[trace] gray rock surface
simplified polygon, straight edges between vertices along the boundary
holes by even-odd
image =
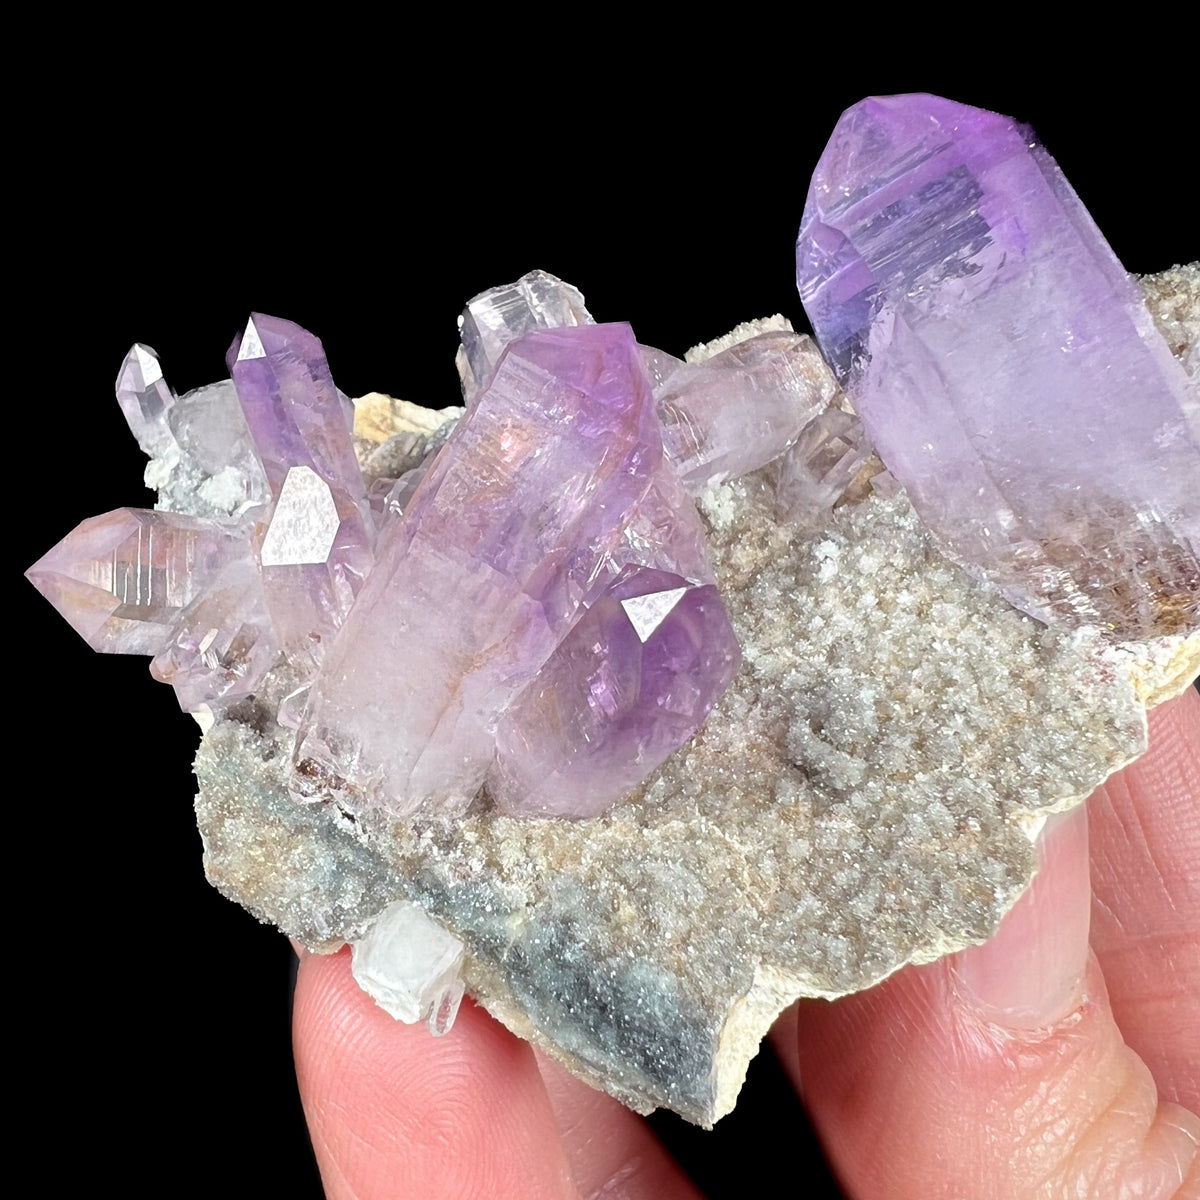
[[[767,482],[754,475],[712,490],[703,500],[717,573],[746,657],[742,672],[695,739],[624,803],[595,821],[494,818],[483,803],[467,819],[408,828],[291,802],[285,785],[292,735],[269,716],[293,681],[274,678],[262,697],[217,720],[198,752],[198,812],[210,881],[253,912],[319,951],[359,937],[384,905],[401,896],[417,900],[467,944],[467,989],[510,1028],[640,1112],[664,1105],[705,1126],[732,1108],[749,1060],[773,1018],[797,995],[832,996],[867,987],[907,962],[924,961],[987,937],[1032,876],[1037,816],[1075,802],[1145,748],[1145,718],[1127,666],[1096,635],[1051,632],[939,557],[903,496],[844,506],[816,534],[777,524]]]

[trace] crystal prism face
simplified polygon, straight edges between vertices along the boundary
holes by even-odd
[[[465,401],[469,405],[489,381],[504,350],[512,342],[538,329],[561,328],[595,323],[585,306],[583,296],[577,289],[547,272],[536,270],[528,273],[512,284],[491,288],[471,299],[459,319],[461,345],[456,359]]]
[[[167,420],[174,398],[164,378],[156,351],[140,343],[134,345],[126,356],[117,378],[116,393],[118,401],[128,424],[142,450],[150,456],[161,454],[170,446],[172,439]]]
[[[670,488],[653,401],[632,332],[627,325],[595,325],[536,332],[509,347],[491,384],[463,418],[417,490],[403,521],[391,526],[379,548],[379,561],[338,636],[312,690],[308,714],[297,743],[293,790],[302,799],[334,795],[349,809],[385,802],[394,815],[462,811],[474,798],[491,764],[499,715],[538,673],[586,606],[635,555],[647,566],[682,563],[681,574],[712,575],[687,519],[699,524],[685,497],[680,549],[662,546],[664,516],[655,507]]]
[[[1179,632],[1195,619],[1200,601],[1200,398],[1151,321],[1142,299],[1050,156],[1013,120],[928,95],[866,100],[845,112],[813,176],[796,251],[800,294],[826,356],[838,374],[881,458],[950,555],[993,581],[1013,604],[1042,619],[1103,627],[1121,639]]]
[[[336,491],[344,491],[354,502],[365,501],[365,488],[355,454],[341,394],[332,380],[322,343],[315,336],[293,323],[255,312],[241,337],[235,340],[227,358],[248,427],[273,494],[277,497],[292,466],[308,466]]]
[[[233,528],[179,514],[123,508],[84,521],[26,572],[27,577],[95,651],[155,655],[163,646],[180,614],[207,586],[225,564],[248,551],[243,537]]]
[[[341,521],[329,486],[310,467],[298,466],[289,470],[272,513],[260,554],[262,567],[325,563],[333,546]]]
[[[697,586],[676,574],[631,566],[590,606],[542,669],[502,718],[497,735],[497,758],[487,784],[499,810],[513,815],[593,817],[608,809],[692,736],[738,671],[741,651],[714,585]]]
[[[871,456],[872,449],[861,421],[856,415],[831,406],[808,422],[793,446],[774,465],[773,472],[778,512],[783,518],[805,526],[828,513],[845,494]]]
[[[655,394],[658,413],[663,425],[664,447],[690,492],[694,494],[711,485],[750,472],[774,460],[796,441],[807,422],[830,403],[837,391],[836,382],[810,337],[780,330],[752,337],[699,363],[682,364],[669,375]]]

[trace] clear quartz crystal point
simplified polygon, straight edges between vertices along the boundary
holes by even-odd
[[[459,318],[460,346],[456,360],[466,404],[470,404],[489,381],[504,350],[511,342],[539,328],[554,328],[594,324],[581,293],[571,285],[544,271],[533,270],[513,283],[491,288],[472,298]]]
[[[452,1027],[464,990],[461,972],[464,944],[426,914],[420,906],[400,899],[384,909],[366,935],[352,945],[352,973],[361,988],[394,1018],[409,1024],[424,1020],[435,1037],[444,1034]]]
[[[116,383],[116,397],[128,424],[143,452],[152,457],[162,455],[174,442],[166,418],[175,398],[164,378],[156,352],[148,346],[138,343],[131,348],[123,362]]]
[[[272,619],[288,658],[318,664],[331,637],[340,626],[372,564],[374,528],[366,488],[355,455],[343,397],[334,384],[320,340],[293,323],[255,313],[229,351],[228,362],[247,425],[272,492],[273,502],[256,539],[264,588]]]
[[[28,570],[27,577],[95,651],[154,655],[162,649],[182,611],[198,597],[226,564],[246,552],[242,531],[214,521],[171,513],[124,508],[85,520]]]
[[[655,392],[657,411],[663,426],[664,448],[691,493],[698,493],[708,486],[745,474],[774,460],[796,441],[805,425],[830,403],[837,391],[837,383],[810,337],[789,331],[773,331],[751,337],[700,362],[681,364]]]
[[[814,175],[797,244],[797,278],[803,303],[820,341],[880,456],[950,555],[995,583],[1012,603],[1042,619],[1099,626],[1128,639],[1177,632],[1195,621],[1200,590],[1200,398],[1153,324],[1141,297],[1055,163],[1025,128],[1008,118],[927,95],[866,99],[844,113]]]
[[[297,741],[293,791],[300,799],[334,796],[351,810],[384,802],[394,815],[462,811],[472,802],[492,761],[497,717],[543,665],[574,623],[589,595],[602,589],[629,523],[662,463],[661,436],[635,340],[628,325],[594,325],[532,333],[508,349],[490,386],[464,416],[422,482],[404,518],[384,532],[377,565],[336,639],[312,690],[307,716]]]

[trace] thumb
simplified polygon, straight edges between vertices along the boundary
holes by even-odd
[[[1151,1072],[1124,1042],[1111,1012],[1101,971],[1088,950],[1089,883],[1086,813],[1081,809],[1048,823],[1041,842],[1042,865],[1038,877],[989,942],[929,966],[904,970],[871,991],[830,1004],[809,1001],[798,1010],[797,1051],[805,1101],[850,1194],[863,1199],[911,1197],[983,1200],[1035,1197],[1144,1197],[1151,1200],[1200,1196],[1200,1118],[1174,1104],[1159,1104]]]

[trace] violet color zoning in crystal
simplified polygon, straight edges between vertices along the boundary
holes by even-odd
[[[267,475],[273,495],[278,496],[288,471],[294,466],[307,465],[335,489],[343,491],[357,503],[366,493],[342,406],[344,402],[333,381],[321,340],[292,322],[254,312],[242,334],[235,338],[226,358],[254,444]]]
[[[378,563],[337,638],[314,686],[297,745],[293,789],[301,799],[333,794],[353,809],[385,796],[395,815],[462,811],[475,796],[493,759],[496,726],[501,714],[550,658],[589,601],[601,594],[628,559],[627,528],[663,467],[661,437],[650,391],[630,327],[621,323],[537,332],[508,347],[490,387],[480,395],[428,472],[403,520],[390,527],[380,544]]]
[[[1200,402],[1195,389],[1155,328],[1140,295],[1054,162],[1025,128],[1008,118],[929,95],[867,99],[844,113],[813,177],[798,242],[797,275],[801,296],[822,348],[846,388],[879,454],[950,555],[992,580],[1014,604],[1041,618],[1100,625],[1125,638],[1171,632],[1196,609],[1200,510]]]
[[[586,611],[533,679],[500,718],[496,736],[496,761],[488,777],[488,789],[500,810],[517,815],[595,816],[611,806],[693,735],[737,672],[741,659],[738,642],[716,589],[703,524],[674,467],[664,456],[585,598]]]
[[[273,507],[256,540],[267,602],[284,650],[289,657],[319,663],[330,638],[340,626],[372,564],[373,524],[365,487],[355,456],[341,393],[335,387],[320,340],[293,323],[253,313],[242,336],[234,341],[227,358],[248,427],[274,497]]]
[[[182,611],[199,595],[226,564],[249,552],[241,530],[214,521],[167,512],[122,508],[85,520],[27,571],[27,577],[95,651],[154,655],[163,647]]]

